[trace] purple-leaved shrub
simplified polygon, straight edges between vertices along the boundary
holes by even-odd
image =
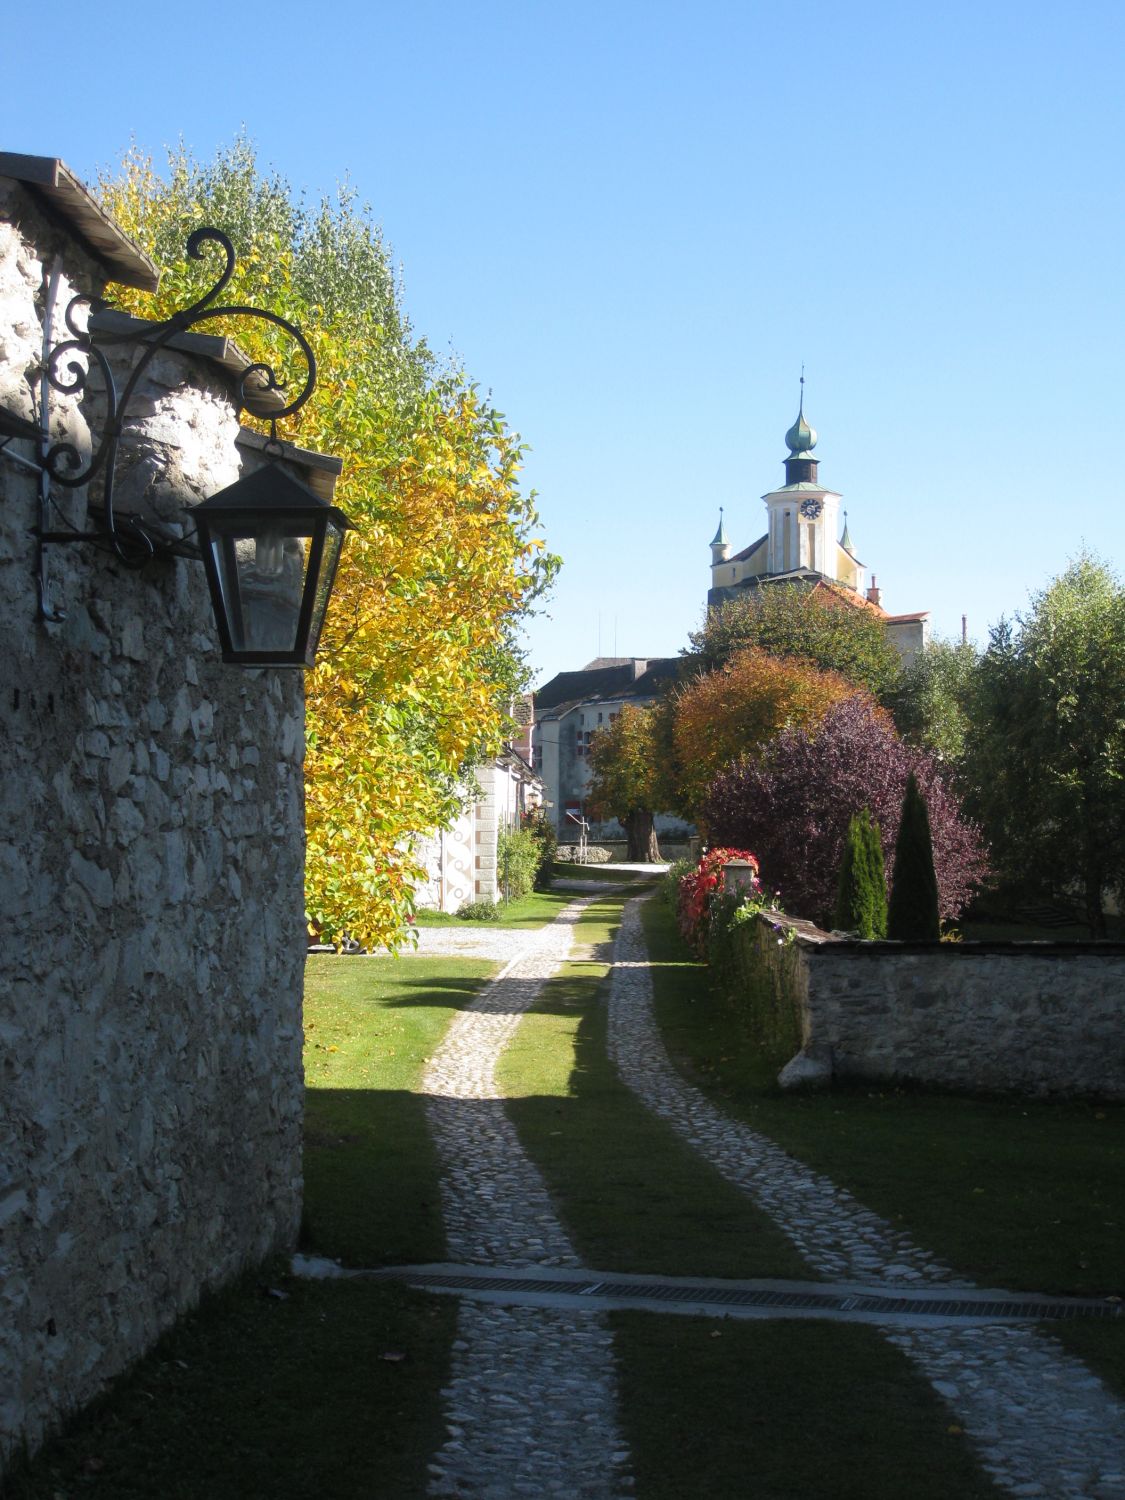
[[[787,911],[824,924],[830,923],[849,820],[866,807],[883,831],[887,881],[893,877],[894,847],[908,776],[913,772],[929,810],[941,919],[949,921],[958,915],[988,872],[987,851],[978,827],[963,816],[957,799],[928,752],[905,745],[883,714],[863,700],[850,699],[832,707],[816,730],[786,729],[765,745],[757,758],[729,766],[712,781],[702,815],[713,843],[753,848],[772,885],[781,888]]]

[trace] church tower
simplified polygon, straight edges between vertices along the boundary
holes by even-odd
[[[803,377],[798,417],[784,436],[789,451],[785,461],[785,485],[763,496],[768,518],[768,536],[765,573],[772,576],[798,572],[812,572],[856,588],[850,579],[839,579],[838,563],[839,505],[841,496],[820,484],[818,476],[819,459],[813,455],[818,435],[803,415]]]
[[[733,555],[722,518],[711,544],[711,586],[706,600],[710,609],[742,595],[742,591],[779,583],[813,590],[833,584],[837,596],[861,609],[873,610],[883,622],[888,635],[906,661],[924,650],[928,637],[928,611],[893,616],[884,612],[874,577],[865,595],[865,568],[853,550],[845,512],[843,531],[840,535],[841,495],[819,483],[816,433],[803,411],[804,377],[802,373],[798,417],[786,433],[785,483],[762,497],[767,513],[767,533]]]
[[[712,575],[709,603],[717,603],[737,589],[779,579],[814,582],[823,579],[862,595],[865,569],[856,557],[847,532],[840,538],[840,495],[821,484],[818,473],[817,434],[803,414],[803,375],[798,415],[786,434],[785,483],[762,497],[767,513],[767,533],[733,556],[720,511],[720,525],[711,543]]]

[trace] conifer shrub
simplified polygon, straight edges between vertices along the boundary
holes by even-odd
[[[887,932],[887,901],[885,871],[880,830],[867,807],[850,818],[841,863],[835,915],[835,927],[868,940],[884,938]]]
[[[918,786],[916,777],[912,774],[908,777],[896,843],[894,868],[886,931],[891,939],[906,941],[939,941],[941,937],[938,892],[929,819],[926,802]]]

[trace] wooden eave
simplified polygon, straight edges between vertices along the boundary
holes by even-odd
[[[0,151],[0,175],[19,181],[48,203],[72,228],[94,256],[106,267],[110,279],[124,285],[152,292],[158,290],[160,273],[153,261],[129,238],[100,206],[86,187],[60,159]]]
[[[343,469],[342,459],[301,448],[293,444],[278,440],[276,446],[280,447],[282,460],[304,470],[308,486],[320,499],[333,503],[336,482]],[[236,442],[237,446],[262,454],[275,444],[267,436],[253,429],[241,427]]]

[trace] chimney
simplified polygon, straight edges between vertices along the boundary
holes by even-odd
[[[876,576],[872,573],[871,584],[866,595],[867,601],[879,608],[881,601],[881,593],[877,586]]]

